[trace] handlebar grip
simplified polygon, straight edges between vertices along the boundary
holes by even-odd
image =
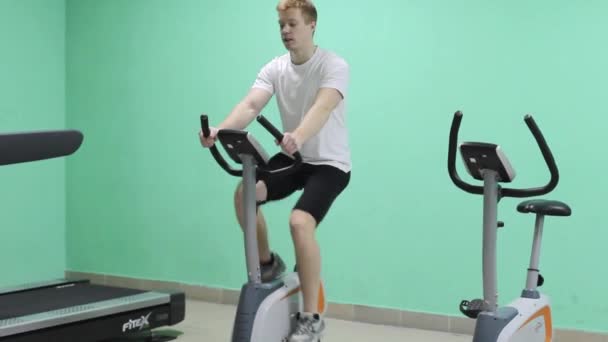
[[[525,189],[517,189],[503,188],[502,192],[504,196],[517,197],[528,197],[544,195],[552,191],[557,185],[559,181],[559,171],[552,153],[540,129],[531,115],[527,114],[524,119],[530,131],[535,139],[550,172],[551,177],[548,183],[541,187]]]
[[[531,114],[526,115],[524,120],[529,128],[538,145],[545,160],[546,164],[550,171],[552,178],[547,186],[553,189],[557,183],[557,179],[559,178],[559,172],[555,160],[551,151],[540,129]]]
[[[456,168],[456,160],[458,140],[458,135],[463,115],[462,111],[458,111],[454,113],[454,114],[450,131],[449,136],[448,159],[448,173],[453,183],[459,188],[469,193],[476,194],[483,194],[483,187],[470,184],[462,180],[459,175]]]
[[[236,176],[242,176],[242,170],[233,169],[226,161],[222,156],[218,148],[214,144],[209,148],[213,157],[220,166],[231,175]],[[203,113],[200,117],[200,122],[202,131],[205,138],[209,137],[210,133],[209,125],[208,116]]]
[[[283,138],[283,134],[273,125],[262,115],[258,115],[257,117],[257,121],[268,131],[276,138],[279,143],[281,142]]]
[[[458,111],[454,114],[451,126],[449,135],[448,158],[448,172],[453,182],[458,186],[460,185],[458,181],[460,180],[457,173],[456,168],[456,162],[458,132],[460,127],[461,121],[463,116],[461,111]]]
[[[201,126],[203,134],[203,135],[205,138],[209,137],[210,134],[208,116],[204,114],[200,116]]]
[[[524,120],[529,128],[533,133],[536,136],[540,131],[540,130],[533,117],[529,114],[526,114]]]

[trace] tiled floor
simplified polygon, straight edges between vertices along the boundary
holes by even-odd
[[[410,329],[388,326],[376,325],[332,319],[327,319],[327,331],[323,341],[350,342],[377,341],[390,342],[394,341],[437,342],[471,342],[470,336]],[[230,332],[236,307],[229,305],[222,305],[198,301],[188,300],[186,306],[186,319],[181,323],[173,327],[184,332],[175,342],[194,342],[206,341],[221,342],[230,342]]]

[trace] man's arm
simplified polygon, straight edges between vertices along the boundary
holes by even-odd
[[[218,129],[235,129],[242,130],[250,124],[266,105],[273,95],[269,92],[259,88],[252,88],[246,96],[235,106],[231,112],[218,127]]]
[[[318,93],[315,101],[309,111],[305,115],[303,120],[296,130],[293,133],[300,148],[300,146],[311,137],[317,134],[326,123],[331,113],[337,106],[343,98],[342,94],[335,88],[321,88]]]

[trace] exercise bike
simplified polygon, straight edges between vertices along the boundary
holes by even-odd
[[[281,169],[268,169],[269,156],[252,134],[242,130],[220,129],[217,134],[217,138],[228,155],[235,163],[242,164],[242,169],[234,169],[226,161],[215,145],[211,146],[210,150],[215,160],[228,174],[242,178],[245,218],[245,251],[248,280],[241,288],[232,334],[232,342],[274,342],[285,341],[295,326],[297,313],[303,311],[303,301],[296,265],[293,272],[289,272],[280,279],[267,283],[261,283],[260,262],[257,240],[256,219],[256,174],[285,175],[296,170],[303,163],[299,152],[294,153],[294,163]],[[280,142],[284,135],[265,118],[260,114],[256,120]],[[318,311],[321,315],[325,313],[327,305],[322,282],[318,294]],[[207,114],[200,117],[203,136],[208,137],[210,133]]]
[[[466,192],[483,196],[483,299],[465,300],[460,303],[460,311],[465,315],[476,320],[473,342],[547,342],[553,340],[553,330],[550,298],[537,290],[545,282],[539,271],[539,259],[544,220],[545,216],[571,216],[571,208],[564,202],[541,199],[530,199],[522,202],[516,207],[519,212],[536,214],[531,257],[527,274],[526,285],[520,296],[506,306],[498,307],[496,254],[497,233],[498,227],[504,227],[504,223],[497,221],[498,202],[504,197],[514,197],[519,198],[539,196],[549,193],[558,185],[559,172],[552,154],[540,130],[531,115],[525,115],[525,122],[534,137],[548,167],[551,175],[550,181],[542,187],[520,189],[502,188],[499,183],[508,183],[514,180],[515,172],[500,146],[488,143],[466,142],[460,144],[460,152],[467,171],[473,178],[483,181],[483,186],[476,186],[462,181],[456,170],[456,156],[458,133],[463,114],[459,110],[454,114],[449,138],[448,171],[451,179],[456,186]]]

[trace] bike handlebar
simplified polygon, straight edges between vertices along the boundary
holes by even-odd
[[[211,153],[216,161],[225,171],[234,176],[242,176],[243,169],[234,169],[228,164],[214,144],[210,148]],[[273,175],[287,173],[299,167],[302,162],[301,154],[296,151],[292,156],[296,159],[292,165],[280,169],[272,170],[261,170],[262,172]],[[279,143],[283,140],[283,134],[262,115],[258,115],[256,119],[268,132],[276,138]],[[201,126],[204,138],[207,138],[210,134],[208,116],[204,114],[200,116]]]
[[[557,186],[559,179],[559,172],[553,156],[541,131],[532,116],[528,114],[525,116],[524,120],[535,139],[540,149],[546,164],[550,172],[551,177],[548,183],[542,187],[526,188],[522,189],[506,188],[501,189],[501,196],[506,197],[528,197],[544,195],[550,192]],[[454,115],[451,127],[449,139],[448,160],[448,171],[451,179],[457,187],[467,192],[474,194],[483,194],[483,186],[478,186],[467,183],[460,178],[456,169],[456,159],[458,134],[463,115],[461,111],[457,111]]]

